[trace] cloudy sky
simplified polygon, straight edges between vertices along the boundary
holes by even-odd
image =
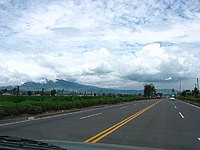
[[[28,81],[42,82],[46,79],[51,80],[62,79],[95,86],[125,89],[142,89],[145,83],[154,83],[157,88],[178,88],[181,81],[183,89],[193,88],[197,77],[200,77],[200,0],[115,0],[100,0],[96,1],[88,0],[6,0],[0,0],[0,86],[21,84]]]

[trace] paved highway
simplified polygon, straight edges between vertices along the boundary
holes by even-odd
[[[144,147],[178,150],[200,150],[200,108],[185,103],[177,100],[171,101],[163,99],[164,100],[150,100],[134,102],[110,106],[106,107],[71,113],[45,118],[9,124],[0,124],[0,135],[7,135],[20,137],[39,140],[60,140],[75,141],[93,143],[103,143]]]

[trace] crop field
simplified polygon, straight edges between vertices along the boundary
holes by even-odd
[[[34,115],[50,111],[66,110],[75,109],[79,108],[78,109],[91,106],[100,105],[110,104],[114,104],[122,102],[127,102],[139,100],[150,99],[142,96],[126,95],[122,95],[102,96],[41,96],[19,96],[17,99],[17,96],[5,96],[1,95],[0,98],[0,119],[2,119],[9,116],[16,116],[24,114],[29,114]]]

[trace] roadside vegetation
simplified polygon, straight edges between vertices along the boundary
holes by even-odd
[[[194,104],[198,106],[200,106],[200,97],[199,93],[196,95],[194,95],[193,91],[187,90],[186,90],[182,92],[177,98],[180,100]]]
[[[149,99],[149,97],[144,97],[140,95],[111,95],[91,96],[61,96],[63,95],[55,96],[21,96],[11,95],[7,96],[3,95],[0,95],[0,119],[2,119],[6,117],[11,117],[20,115],[25,114],[34,115],[51,111],[65,110],[76,109],[98,105],[114,104],[123,102],[127,102],[140,100]]]
[[[200,106],[200,94],[199,89],[198,82],[195,84],[195,88],[192,90],[185,90],[178,94],[178,99],[181,100],[194,104]],[[198,81],[198,79],[196,80]]]

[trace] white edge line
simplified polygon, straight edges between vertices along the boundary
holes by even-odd
[[[200,107],[197,106],[183,101],[179,100],[181,102],[189,105],[194,107],[198,109],[200,109]]]
[[[82,117],[79,119],[84,119],[92,117],[103,114],[101,113],[97,113],[95,114],[94,114]]]
[[[0,124],[0,128],[1,126],[5,126],[9,125],[22,123],[27,122],[32,120],[24,120],[22,121],[12,122],[10,123]]]
[[[180,111],[179,114],[183,119],[184,117]]]

